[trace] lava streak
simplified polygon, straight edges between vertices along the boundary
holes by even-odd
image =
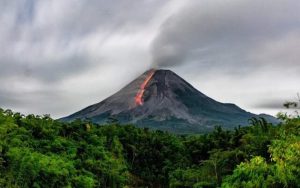
[[[135,97],[135,101],[136,105],[143,105],[143,101],[142,97],[143,97],[145,91],[145,87],[146,87],[148,83],[151,79],[155,72],[154,68],[153,70],[150,71],[147,76],[143,83],[140,86],[140,88]]]

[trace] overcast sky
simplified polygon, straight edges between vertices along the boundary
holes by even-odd
[[[285,101],[295,99],[300,89],[300,0],[164,0],[91,0],[87,1],[77,0],[0,0],[0,107],[7,108],[24,113],[49,114],[56,118],[68,115],[82,108],[100,101],[117,91],[149,68],[161,68],[173,70],[205,94],[221,102],[231,102],[251,112],[276,114]]]

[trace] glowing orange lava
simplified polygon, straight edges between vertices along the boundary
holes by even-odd
[[[135,97],[135,101],[136,105],[143,105],[143,101],[142,97],[143,97],[145,91],[145,87],[146,87],[148,83],[151,79],[155,72],[155,70],[151,70],[144,81],[140,86],[140,88]]]

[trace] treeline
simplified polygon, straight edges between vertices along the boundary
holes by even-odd
[[[160,131],[152,131],[146,128],[142,129],[129,125],[119,125],[115,122],[105,126],[96,125],[89,122],[77,121],[70,123],[64,123],[51,119],[49,115],[39,116],[31,115],[25,116],[19,113],[0,109],[0,187],[81,187],[151,187],[155,188],[164,187],[224,187],[228,188],[235,187],[299,187],[300,183],[300,118],[281,115],[282,123],[276,127],[262,119],[253,119],[249,121],[250,127],[238,127],[231,131],[225,130],[217,126],[212,133],[200,135],[175,135]]]

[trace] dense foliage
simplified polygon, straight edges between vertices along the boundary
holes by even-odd
[[[300,185],[300,118],[281,115],[282,123],[276,127],[262,119],[253,119],[249,122],[250,126],[242,128],[238,127],[231,131],[225,130],[217,126],[212,133],[200,135],[173,135],[165,132],[142,129],[129,125],[118,125],[115,121],[105,126],[95,125],[89,122],[77,121],[70,123],[64,123],[51,119],[48,115],[40,116],[31,115],[25,116],[19,113],[0,109],[0,187],[150,187],[253,187],[296,187]]]

